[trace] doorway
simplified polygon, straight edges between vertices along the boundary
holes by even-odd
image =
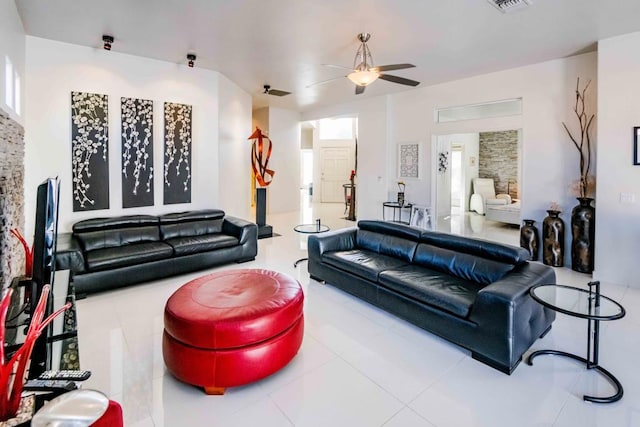
[[[350,188],[345,188],[350,182],[351,172],[356,169],[356,151],[357,117],[337,117],[317,120],[302,123],[302,143],[301,148],[304,152],[309,151],[307,157],[301,155],[301,190],[308,187],[314,211],[321,212],[323,218],[331,216],[342,219],[346,215],[348,204],[350,200]],[[311,182],[303,178],[311,176]]]
[[[437,230],[457,234],[475,236],[511,244],[518,244],[518,235],[516,225],[520,223],[518,190],[521,179],[521,132],[517,130],[508,130],[434,136],[432,144],[432,167],[434,171],[434,200],[438,217]],[[470,211],[469,204],[473,191],[473,178],[489,178],[493,180],[496,194],[510,194],[513,202],[508,206],[508,215],[491,215]]]
[[[462,159],[464,154],[464,145],[456,143],[452,145],[451,160],[451,215],[458,215],[465,211],[465,205],[464,201],[466,198],[466,193],[464,185],[464,172]]]

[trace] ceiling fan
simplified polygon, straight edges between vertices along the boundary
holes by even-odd
[[[284,96],[291,94],[291,92],[284,91],[275,89],[271,89],[271,85],[266,84],[262,87],[264,88],[263,94],[265,94],[277,96],[281,97]]]
[[[375,67],[373,61],[371,53],[367,43],[371,36],[369,33],[361,33],[357,36],[361,43],[356,53],[354,60],[353,68],[345,67],[337,65],[323,64],[330,67],[346,69],[351,71],[346,77],[356,85],[355,94],[362,94],[367,86],[379,78],[394,83],[411,86],[416,86],[421,83],[414,80],[382,73],[387,71],[411,68],[416,66],[412,64],[393,64]],[[342,78],[342,76],[313,84],[307,87],[328,83]]]

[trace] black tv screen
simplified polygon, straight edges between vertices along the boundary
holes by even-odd
[[[32,279],[36,288],[36,292],[33,299],[34,305],[39,300],[42,288],[46,284],[52,284],[54,279],[54,269],[57,235],[59,188],[59,178],[48,178],[37,187],[37,198],[33,250],[33,268]]]

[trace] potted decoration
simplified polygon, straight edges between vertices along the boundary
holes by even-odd
[[[578,180],[573,187],[576,191],[579,204],[572,209],[571,216],[571,228],[572,234],[571,253],[572,269],[579,272],[590,273],[594,270],[595,211],[592,205],[594,201],[592,197],[595,181],[594,177],[589,174],[591,166],[591,139],[590,134],[595,114],[586,112],[585,97],[591,81],[588,81],[581,91],[580,86],[580,79],[578,78],[575,92],[576,96],[574,112],[578,120],[580,129],[579,135],[575,136],[564,122],[562,123],[568,135],[579,153],[579,163],[580,175]]]
[[[36,339],[40,336],[43,331],[54,318],[72,306],[70,302],[46,318],[44,318],[50,286],[46,284],[42,290],[41,297],[32,313],[31,321],[29,325],[23,345],[9,358],[5,353],[5,323],[13,289],[9,288],[0,303],[0,421],[6,421],[16,416],[20,407],[23,387],[27,368]]]

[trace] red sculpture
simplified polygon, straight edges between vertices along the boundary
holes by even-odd
[[[262,132],[260,128],[256,127],[256,129],[248,139],[253,140],[251,158],[253,171],[260,186],[265,187],[269,185],[272,182],[275,172],[267,167],[272,150],[272,141]]]

